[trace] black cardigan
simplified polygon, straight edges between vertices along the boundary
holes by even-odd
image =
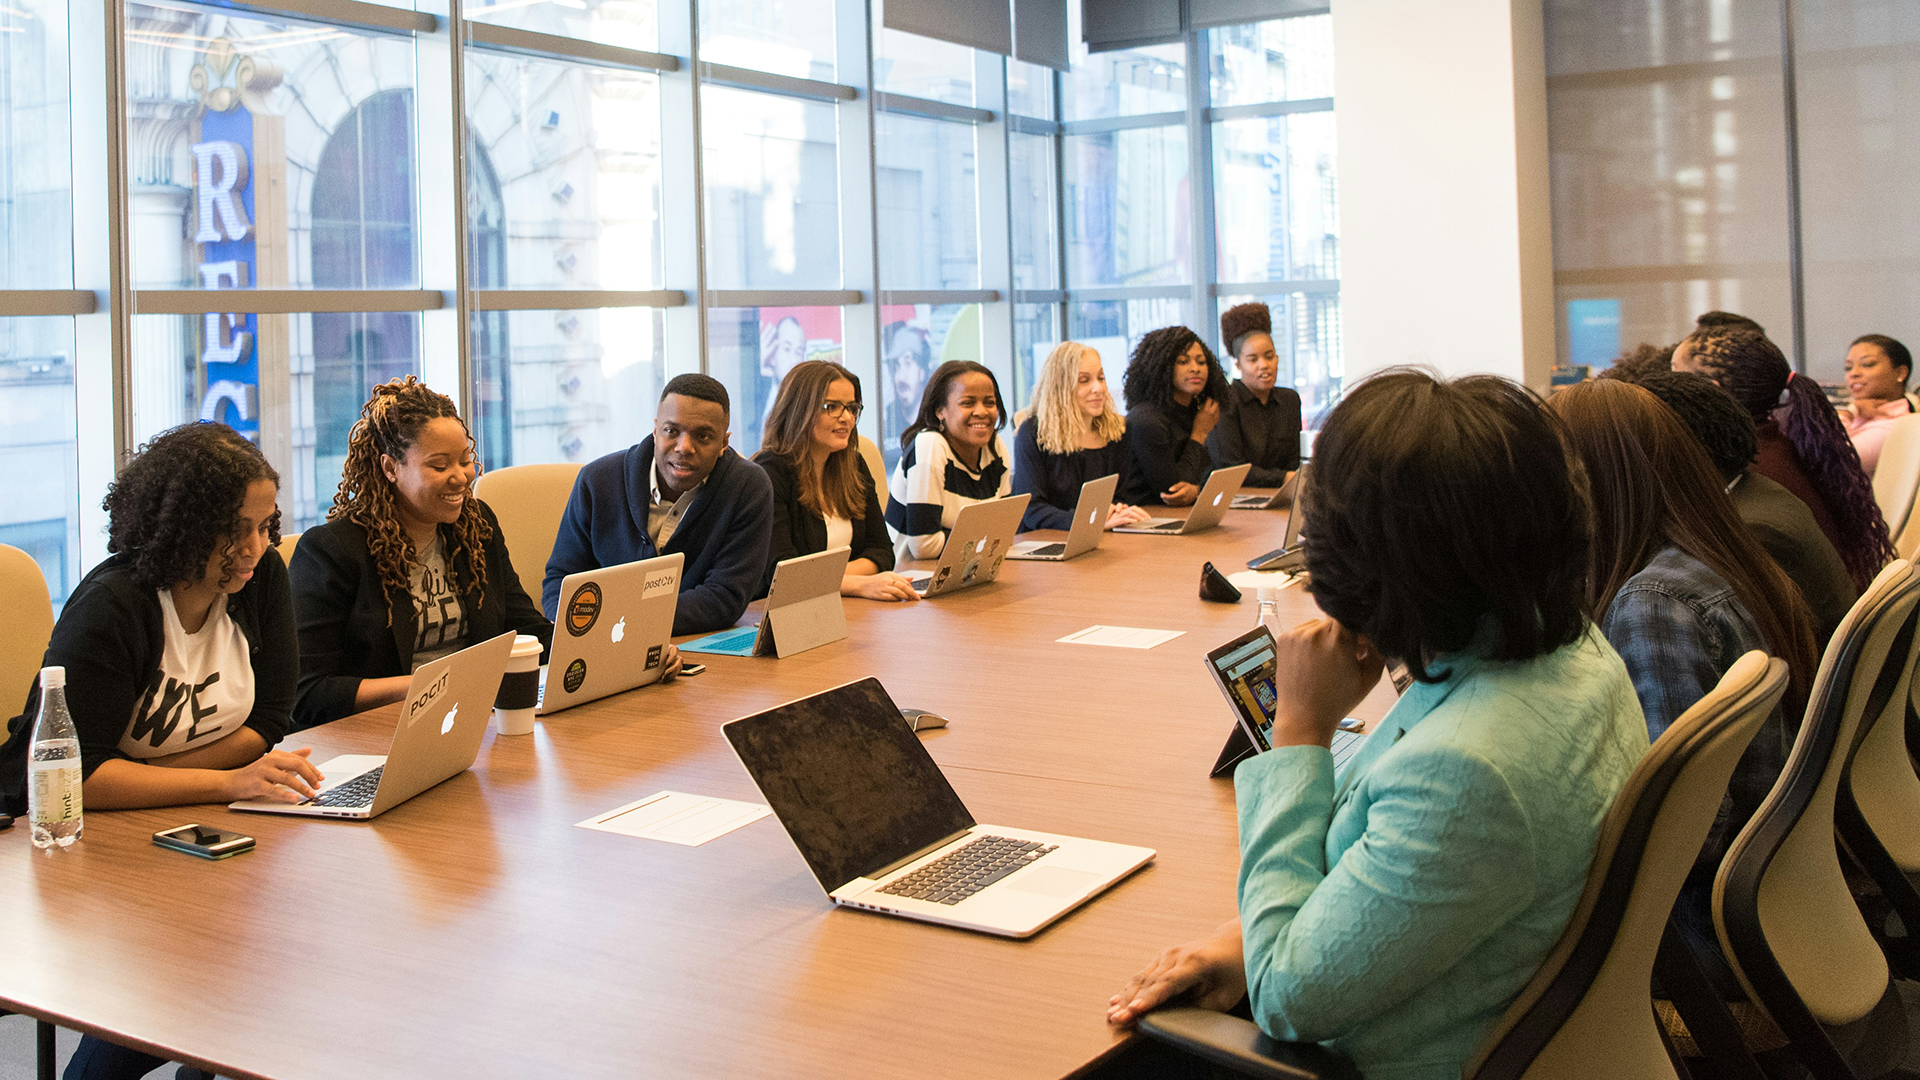
[[[138,585],[123,557],[115,554],[94,568],[73,591],[54,630],[42,665],[67,668],[66,699],[81,745],[83,776],[89,776],[105,760],[129,757],[117,747],[131,720],[137,702],[159,677],[165,639],[164,617],[157,590]],[[270,748],[288,733],[299,667],[286,567],[277,551],[269,549],[257,564],[253,578],[228,599],[227,612],[248,642],[255,689],[254,706],[244,726],[255,729]],[[0,753],[0,799],[9,814],[25,814],[27,749],[40,704],[37,674],[21,714],[9,722],[11,735]]]
[[[1201,399],[1196,397],[1188,406],[1144,402],[1131,406],[1126,415],[1125,443],[1132,454],[1134,468],[1119,488],[1118,501],[1137,506],[1162,504],[1161,494],[1178,482],[1192,483],[1196,488],[1203,486],[1213,468],[1212,456],[1205,445],[1191,438],[1192,427],[1199,411]]]
[[[805,509],[800,502],[797,470],[786,457],[764,450],[751,459],[763,469],[773,488],[773,516],[771,553],[758,596],[765,597],[778,561],[827,550],[827,536],[824,518]],[[881,572],[894,569],[894,552],[875,483],[862,456],[856,453],[853,459],[867,489],[866,507],[861,517],[852,519],[853,533],[849,561],[871,559]]]
[[[295,729],[322,724],[356,713],[354,702],[361,680],[410,674],[416,623],[413,599],[407,588],[383,590],[362,525],[338,518],[302,534],[292,561],[293,605],[297,620],[301,665],[298,702],[293,711]],[[498,521],[484,502],[474,500],[493,532],[484,547],[487,584],[484,597],[470,590],[460,595],[468,627],[468,644],[478,643],[510,630],[535,636],[550,646],[553,627],[523,589],[513,569]]]

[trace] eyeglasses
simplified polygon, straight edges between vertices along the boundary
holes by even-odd
[[[843,402],[835,400],[826,400],[821,403],[821,411],[829,417],[837,418],[844,414],[856,421],[863,411],[863,405],[858,402]]]

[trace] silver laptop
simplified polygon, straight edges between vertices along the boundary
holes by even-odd
[[[543,668],[538,714],[544,716],[659,680],[665,669],[665,651],[671,639],[685,555],[676,553],[572,574],[564,578],[548,665]]]
[[[1009,550],[1030,497],[1026,493],[963,506],[956,518],[931,577],[914,581],[915,590],[929,598],[993,581]]]
[[[1250,494],[1240,494],[1235,496],[1230,505],[1235,509],[1271,509],[1286,504],[1290,504],[1298,487],[1299,470],[1295,470],[1281,486],[1268,495]]]
[[[758,626],[742,626],[680,644],[681,652],[741,656],[774,656],[783,658],[848,637],[840,589],[851,548],[842,547],[778,561],[768,592],[766,612]]]
[[[297,803],[251,800],[230,803],[233,810],[367,820],[470,768],[476,759],[516,636],[509,632],[420,666],[413,674],[391,747],[386,755],[339,755],[316,766],[325,778],[315,798]]]
[[[1115,532],[1179,535],[1201,531],[1216,526],[1231,506],[1234,496],[1251,467],[1250,463],[1213,470],[1198,495],[1187,518],[1151,518],[1144,522],[1115,528]]]
[[[1014,544],[1007,557],[1012,559],[1065,561],[1097,548],[1105,530],[1104,525],[1110,512],[1119,477],[1113,474],[1084,482],[1075,509],[1072,525],[1066,542],[1028,541]]]
[[[976,823],[877,679],[867,678],[725,724],[727,739],[822,886],[836,904],[1019,938],[1030,936],[1155,858],[1152,849]]]

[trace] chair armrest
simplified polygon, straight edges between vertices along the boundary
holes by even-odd
[[[1270,1039],[1252,1022],[1227,1014],[1195,1008],[1168,1008],[1147,1014],[1139,1021],[1139,1030],[1149,1037],[1259,1080],[1362,1080],[1361,1075],[1348,1060],[1314,1043],[1280,1042]]]

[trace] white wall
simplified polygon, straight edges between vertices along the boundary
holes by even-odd
[[[1542,0],[1345,0],[1332,6],[1336,67],[1335,100],[1339,142],[1343,348],[1347,384],[1380,367],[1410,363],[1429,364],[1449,374],[1492,371],[1544,390],[1555,351]]]

